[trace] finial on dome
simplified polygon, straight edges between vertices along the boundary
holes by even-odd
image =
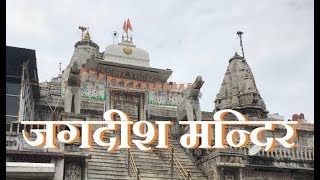
[[[244,60],[245,59],[241,56],[240,56],[236,51],[234,56],[230,58],[229,63],[234,60],[236,59],[240,59]]]
[[[82,39],[82,40],[86,41],[90,41],[91,39],[91,37],[88,31],[86,31]]]
[[[84,40],[86,35],[86,38],[88,38],[88,36],[90,41],[90,35],[88,32],[89,27],[81,26],[79,26],[79,28],[82,32],[81,36],[81,40]]]

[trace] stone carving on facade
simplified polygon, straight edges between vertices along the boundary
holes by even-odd
[[[234,180],[234,176],[232,174],[228,173],[227,172],[224,176],[224,180]]]
[[[74,162],[70,162],[72,163],[68,163],[65,168],[65,175],[64,180],[80,180],[82,179],[81,174],[82,176],[82,169],[80,165]]]
[[[127,85],[128,88],[133,88],[133,81],[130,81]]]
[[[128,71],[126,72],[117,72],[111,73],[111,76],[116,78],[129,79],[134,80],[143,81],[145,80],[143,76],[129,72]]]
[[[140,104],[141,98],[143,98],[143,94],[139,93],[130,93],[122,91],[114,91],[111,93],[112,107],[113,109],[117,109],[122,111],[129,115],[129,116],[133,118],[133,117],[138,118],[139,112],[142,106],[142,104]]]
[[[75,144],[66,144],[65,147],[65,151],[70,152],[81,152],[81,149],[80,149],[78,144],[77,143]]]
[[[227,162],[232,163],[236,163],[236,159],[237,161],[236,157],[230,156],[228,156],[227,161]]]
[[[76,61],[75,61],[70,69],[69,75],[68,76],[66,85],[65,89],[65,101],[64,106],[65,112],[71,113],[72,109],[72,105],[74,108],[74,113],[75,113],[79,114],[80,112],[81,103],[80,96],[80,87],[81,83],[80,78],[80,70]]]
[[[16,147],[17,145],[17,141],[15,140],[6,140],[6,147]]]
[[[191,86],[190,88],[184,90],[182,94],[183,97],[179,99],[178,103],[177,114],[177,120],[180,121],[186,120],[191,121],[198,120],[196,121],[201,121],[201,111],[200,107],[199,98],[201,98],[202,94],[201,94],[200,90],[204,82],[201,76],[197,76],[197,77],[195,81]]]

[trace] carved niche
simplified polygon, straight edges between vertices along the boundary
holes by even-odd
[[[69,162],[65,168],[64,180],[81,180],[82,178],[82,169],[80,165],[78,163],[74,162],[70,162],[70,164]]]

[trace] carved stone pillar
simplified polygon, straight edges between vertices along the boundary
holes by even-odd
[[[110,109],[110,95],[108,94],[110,94],[109,90],[108,85],[106,85],[105,92],[105,111],[106,111]]]
[[[80,114],[81,105],[80,94],[80,88],[75,88],[74,91],[74,101],[73,99],[74,107],[74,111],[76,114]]]
[[[64,107],[66,112],[70,113],[72,108],[72,104],[74,107],[74,112],[78,114],[80,113],[81,102],[80,101],[80,89],[81,85],[80,74],[80,70],[76,61],[74,61],[72,66],[68,69],[69,72],[67,76],[67,81],[62,83],[65,88],[65,105]]]
[[[224,180],[224,168],[222,167],[218,167],[218,175],[217,173],[218,177],[217,175],[217,180]]]
[[[287,158],[287,149],[283,149],[284,157],[285,158]]]
[[[309,158],[309,160],[312,160],[311,155],[311,148],[308,148]]]
[[[56,158],[55,165],[55,173],[53,179],[54,180],[59,180],[63,179],[64,169],[64,159],[62,158],[58,158],[57,160]]]
[[[74,107],[74,113],[80,114],[81,103],[80,96],[80,88],[76,87],[71,87],[67,86],[65,89],[65,102],[64,106],[65,112],[66,112],[70,113],[72,110],[72,104]]]
[[[111,91],[109,91],[110,95],[110,101],[109,99],[110,103],[110,109],[114,109],[114,93]]]
[[[65,112],[69,112],[69,113],[71,112],[72,102],[73,95],[71,91],[72,90],[66,87],[65,90],[65,95],[64,110]]]
[[[212,178],[213,179],[218,179],[218,172],[217,168],[213,168],[213,169],[212,173],[213,171]]]
[[[87,158],[85,158],[85,163],[84,170],[84,174],[83,177],[84,175],[84,180],[88,180],[88,163],[89,159]]]
[[[145,116],[144,103],[144,94],[142,94],[140,95],[139,104],[139,108],[141,109],[138,109],[140,117],[138,117],[138,120],[146,120]]]
[[[271,157],[274,157],[274,150],[270,151],[271,155]]]

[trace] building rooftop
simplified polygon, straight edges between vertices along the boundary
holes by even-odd
[[[18,84],[22,83],[21,82],[22,70],[22,66],[25,62],[27,64],[27,68],[29,76],[29,79],[30,83],[34,84],[38,84],[38,80],[37,63],[35,51],[36,50],[17,47],[10,46],[6,46],[6,82]],[[40,87],[36,85],[32,85],[34,94],[35,97],[39,97],[40,93],[39,88]]]

